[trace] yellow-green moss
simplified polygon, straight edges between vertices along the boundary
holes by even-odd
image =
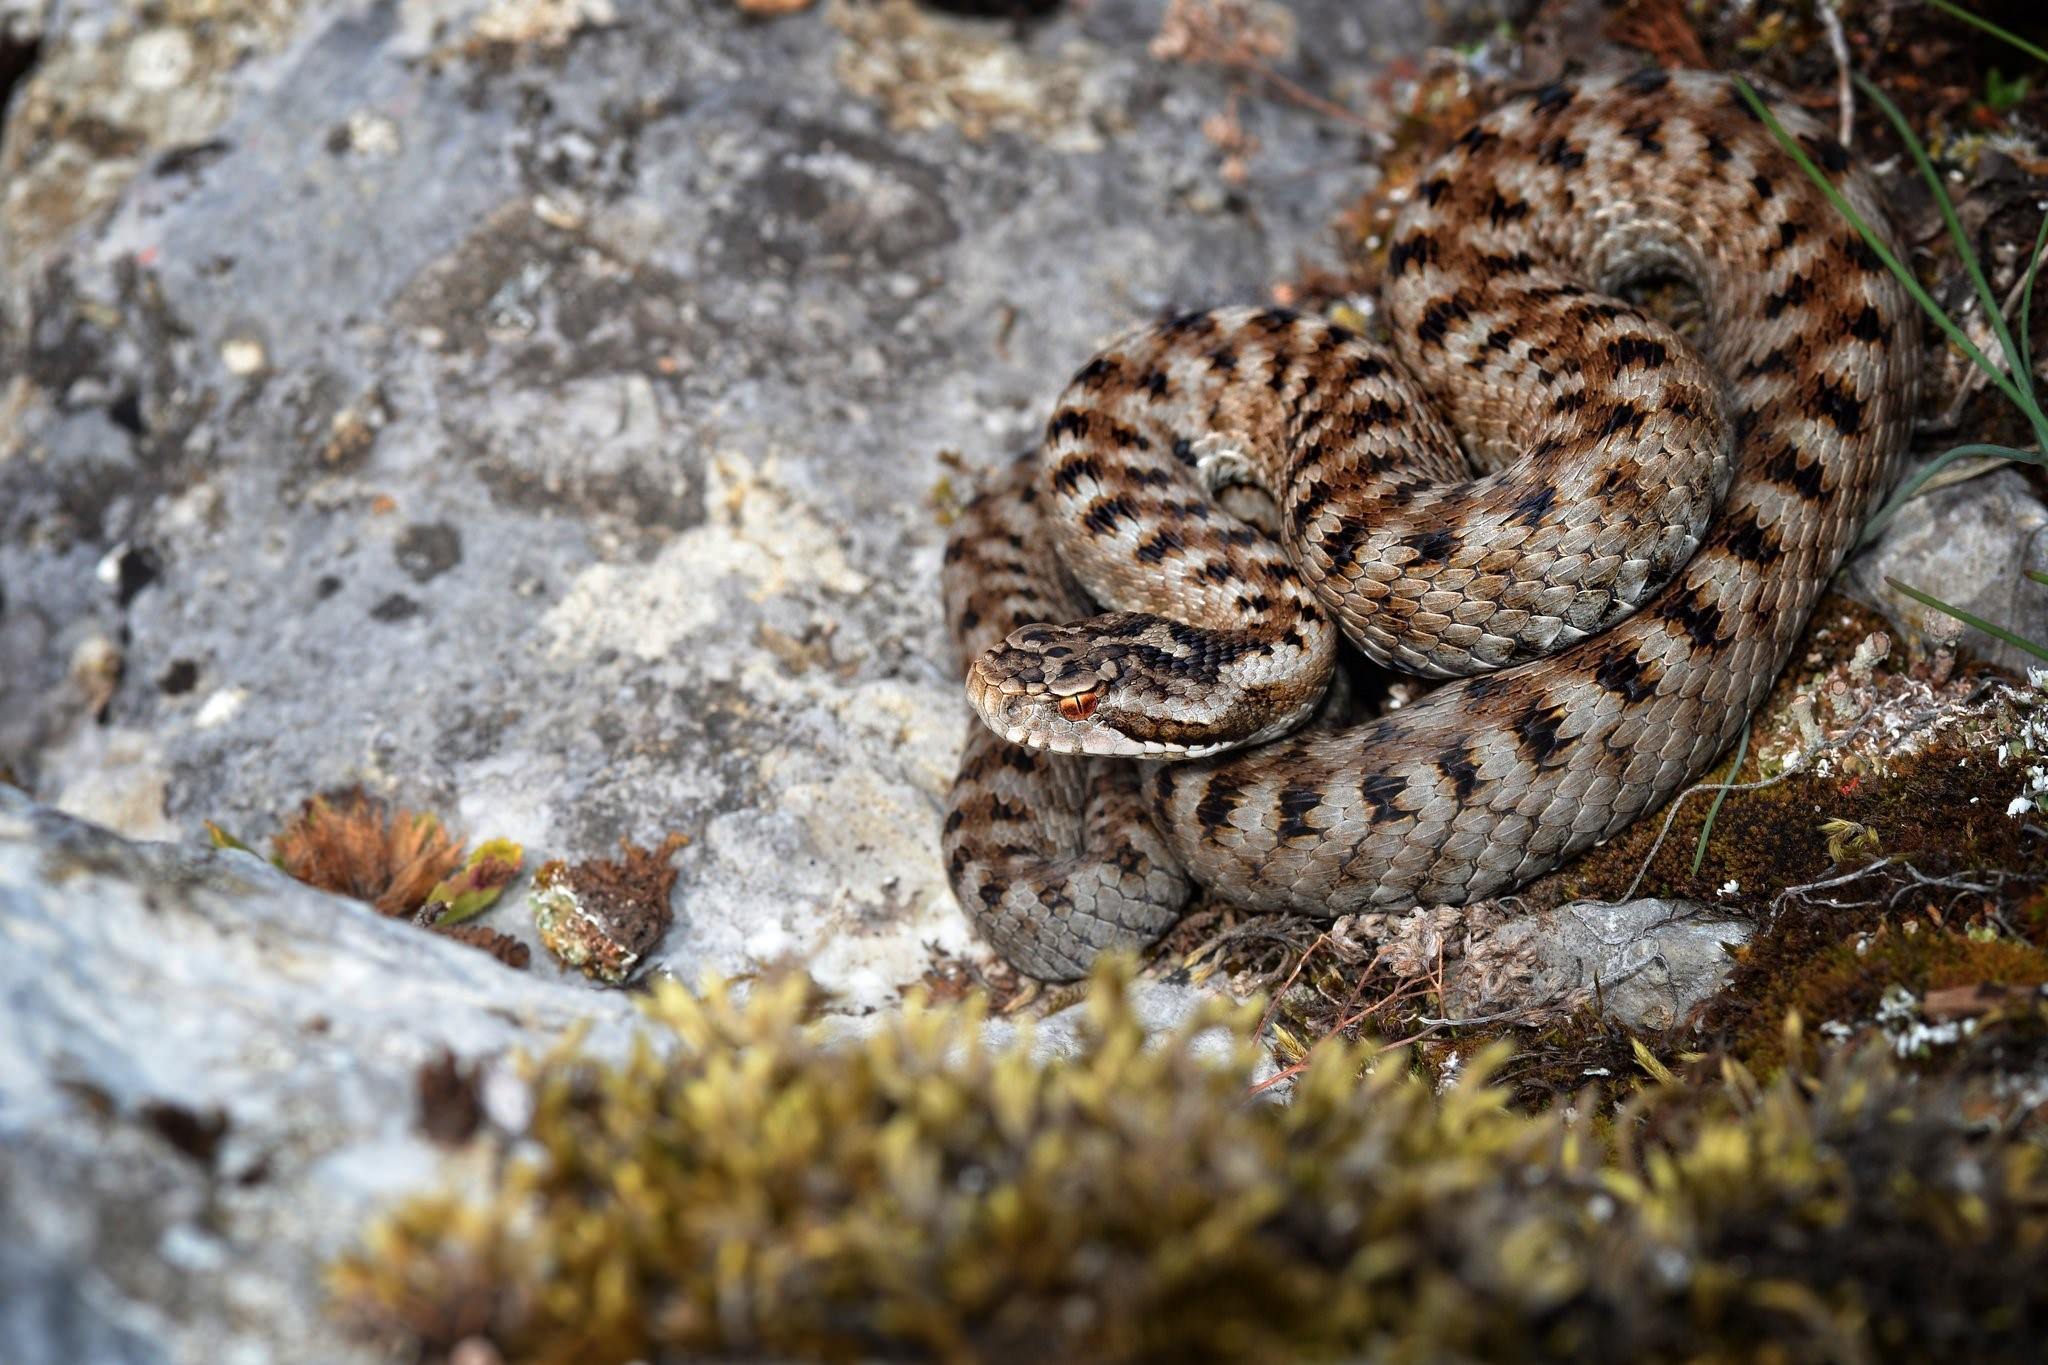
[[[2048,1323],[2048,1168],[2029,1142],[1974,1137],[1946,1103],[1873,1050],[1761,1088],[1736,1067],[1697,1093],[1664,1088],[1619,1110],[1516,1113],[1488,1080],[1501,1052],[1469,1060],[1442,1094],[1402,1064],[1335,1041],[1324,1044],[1284,1105],[1246,1099],[1255,1011],[1220,1006],[1151,1048],[1114,979],[1096,982],[1088,1042],[1076,1057],[1047,1064],[980,1045],[981,1006],[914,1007],[861,1043],[830,1047],[804,1027],[804,984],[761,985],[747,1004],[661,985],[648,1009],[672,1039],[611,1065],[565,1048],[536,1067],[534,1117],[485,1193],[416,1199],[381,1219],[331,1273],[340,1306],[366,1325],[411,1335],[432,1354],[474,1334],[516,1361],[603,1362],[705,1355],[982,1360],[1588,1359],[2029,1358]],[[1227,1062],[1197,1055],[1194,1029],[1222,1023],[1237,1040]]]

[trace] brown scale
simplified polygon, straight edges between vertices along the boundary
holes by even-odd
[[[1769,689],[1816,598],[1895,472],[1917,384],[1906,295],[1720,76],[1649,72],[1545,87],[1485,117],[1432,169],[1394,230],[1385,296],[1398,359],[1316,320],[1245,308],[1176,318],[1118,343],[1084,368],[1057,405],[1038,459],[1016,467],[963,517],[947,559],[947,600],[976,704],[998,732],[1083,750],[1103,732],[1245,743],[1311,707],[1327,676],[1335,620],[1371,656],[1430,675],[1474,674],[1374,723],[1304,731],[1192,761],[1133,764],[1022,749],[977,724],[947,818],[948,867],[964,907],[1007,958],[1038,976],[1075,976],[1103,948],[1146,943],[1172,921],[1193,879],[1244,905],[1322,913],[1499,895],[1626,825],[1706,770]],[[1677,275],[1696,287],[1707,310],[1706,355],[1611,292],[1649,275]],[[1873,188],[1805,114],[1781,102],[1774,110],[1868,220],[1884,221]],[[1285,548],[1222,509],[1210,491],[1242,479],[1272,493]]]

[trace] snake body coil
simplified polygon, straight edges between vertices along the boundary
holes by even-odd
[[[943,832],[952,886],[985,937],[1018,968],[1047,979],[1077,976],[1102,949],[1149,943],[1180,913],[1194,880],[1245,906],[1334,915],[1371,905],[1456,904],[1505,892],[1626,826],[1705,771],[1768,692],[1822,590],[1890,481],[1908,433],[1916,376],[1910,298],[1722,77],[1648,72],[1554,85],[1513,100],[1479,122],[1426,174],[1394,229],[1384,297],[1398,358],[1317,319],[1252,308],[1190,314],[1136,333],[1089,362],[1060,399],[1041,450],[1000,476],[960,517],[946,552],[946,609],[976,710]],[[1370,724],[1295,730],[1324,694],[1340,628],[1377,661],[1456,681]],[[1610,291],[1655,275],[1689,281],[1706,310],[1705,354]],[[1795,107],[1773,111],[1868,222],[1885,221],[1876,192],[1844,151]],[[1262,486],[1277,506],[1280,542],[1226,512],[1210,494],[1231,481]]]

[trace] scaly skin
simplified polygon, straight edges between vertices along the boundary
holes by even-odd
[[[956,893],[992,944],[1023,971],[1057,980],[1081,974],[1100,950],[1148,943],[1173,921],[1193,879],[1241,905],[1333,915],[1368,906],[1457,903],[1504,893],[1624,827],[1706,771],[1769,690],[1825,585],[1891,481],[1907,437],[1916,380],[1911,300],[1720,76],[1651,72],[1555,85],[1517,98],[1478,122],[1429,173],[1395,228],[1385,294],[1398,360],[1317,320],[1243,309],[1181,317],[1120,342],[1083,369],[1060,402],[1038,460],[1016,467],[967,509],[948,548],[947,607],[979,708],[1018,748],[984,729],[972,737],[947,818],[946,855]],[[1255,740],[1312,706],[1328,674],[1327,618],[1375,658],[1435,676],[1473,674],[1373,723],[1312,730],[1188,762],[1085,762],[1045,751],[1170,753]],[[1689,279],[1707,308],[1705,357],[1607,290],[1654,273]],[[1809,118],[1781,101],[1772,108],[1869,222],[1885,221],[1873,186]],[[1263,484],[1278,502],[1284,551],[1199,496],[1231,477]],[[1027,629],[1087,617],[1091,598],[1118,613],[1108,635]],[[1460,431],[1485,472],[1465,469],[1444,425]],[[1219,692],[1249,697],[1250,716],[1214,704]]]

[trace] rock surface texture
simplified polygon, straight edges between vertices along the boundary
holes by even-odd
[[[1277,104],[1246,112],[1263,144],[1252,187],[1227,192],[1201,125],[1225,100],[1220,78],[1148,57],[1158,4],[1098,3],[1026,28],[958,20],[907,4],[833,5],[767,24],[716,0],[661,6],[600,0],[249,6],[180,0],[147,23],[90,0],[40,18],[38,59],[9,105],[0,214],[0,438],[0,766],[40,801],[138,837],[196,839],[209,819],[258,844],[309,794],[353,783],[548,856],[578,858],[682,832],[676,925],[653,961],[686,977],[798,957],[856,1004],[880,1004],[923,971],[929,946],[970,946],[935,856],[937,808],[957,755],[963,709],[938,618],[936,572],[946,506],[976,468],[1033,442],[1062,380],[1106,337],[1165,308],[1250,298],[1319,249],[1332,210],[1372,180],[1354,134]],[[1427,42],[1403,20],[1333,3],[1297,7],[1307,73],[1327,89],[1365,78],[1374,54]],[[516,894],[491,922],[524,921]]]
[[[1872,550],[1851,561],[1847,581],[1856,593],[1908,627],[1919,642],[1931,649],[1952,646],[1967,635],[1967,646],[1983,658],[2022,676],[2041,662],[2024,651],[1965,628],[1959,621],[1891,589],[1888,578],[1936,594],[1949,604],[2007,628],[2028,640],[2048,639],[2048,590],[2024,577],[2023,571],[2048,571],[2048,513],[2019,470],[2007,468],[1934,491],[1905,504]]]
[[[1511,917],[1495,927],[1487,941],[1487,960],[1505,980],[1491,983],[1469,967],[1447,981],[1447,1006],[1462,1016],[1504,1013],[1533,1006],[1594,1004],[1625,1027],[1654,1033],[1680,1025],[1688,1011],[1719,989],[1729,973],[1731,950],[1748,941],[1753,924],[1714,913],[1713,908],[1688,902],[1650,898],[1616,903],[1572,902],[1547,911]]]
[[[472,1057],[538,1047],[580,1021],[598,1048],[622,1048],[633,1014],[626,998],[506,970],[490,957],[300,885],[247,853],[128,841],[33,804],[0,785],[0,1164],[0,1356],[8,1362],[355,1359],[321,1315],[318,1273],[375,1201],[433,1180],[440,1155],[420,1130],[419,1070],[449,1049]],[[503,1065],[479,1087],[487,1110],[516,1123],[525,1092]]]
[[[160,7],[0,2],[5,125],[0,135],[0,1227],[0,1360],[232,1361],[365,1359],[323,1315],[316,1271],[373,1201],[429,1178],[438,1161],[421,1128],[420,1070],[448,1049],[484,1065],[482,1121],[518,1120],[503,1055],[590,1019],[599,1047],[625,1038],[624,998],[498,962],[284,880],[255,858],[205,848],[204,820],[261,845],[308,795],[352,784],[545,857],[582,858],[683,833],[673,926],[652,962],[684,979],[801,959],[848,1009],[882,1005],[970,936],[944,884],[935,833],[965,714],[939,620],[936,572],[946,510],[971,471],[1031,443],[1062,380],[1106,337],[1167,308],[1249,299],[1317,251],[1332,210],[1373,180],[1354,134],[1284,105],[1244,109],[1261,146],[1250,187],[1229,190],[1202,127],[1227,98],[1219,77],[1148,57],[1160,4],[1104,0],[1026,27],[959,20],[897,0],[756,23],[722,0],[412,0],[299,7],[288,0],[174,0]],[[1384,55],[1429,41],[1419,16],[1319,0],[1293,7],[1306,41],[1290,69],[1342,96]],[[486,921],[532,938],[520,889]]]

